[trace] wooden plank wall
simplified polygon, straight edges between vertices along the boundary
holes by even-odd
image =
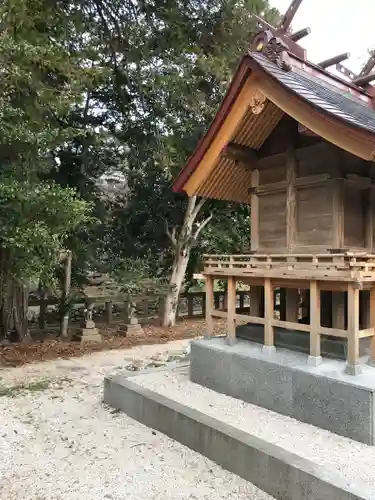
[[[259,160],[259,190],[257,195],[259,211],[258,218],[259,229],[258,233],[257,250],[268,252],[324,252],[331,248],[343,248],[355,250],[372,250],[375,246],[375,187],[370,189],[371,177],[375,180],[375,163],[365,162],[325,142],[294,150],[295,174],[291,175],[287,167],[290,163],[290,150]],[[292,192],[294,197],[295,213],[295,231],[287,230],[287,219],[290,214],[288,198]],[[358,178],[358,186],[350,180],[350,176]],[[288,180],[295,184],[294,189],[288,184]]]

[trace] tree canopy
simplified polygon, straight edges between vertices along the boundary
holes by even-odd
[[[4,226],[0,238],[3,332],[9,327],[8,300],[15,286],[25,286],[32,280],[48,281],[52,276],[61,248],[73,250],[74,277],[79,284],[90,270],[97,269],[115,273],[126,260],[125,268],[134,269],[134,263],[143,262],[148,274],[158,279],[169,276],[178,252],[185,252],[191,275],[201,251],[224,251],[245,250],[248,244],[249,225],[248,208],[215,202],[202,203],[189,223],[191,234],[199,235],[199,246],[182,230],[189,205],[186,197],[172,192],[170,184],[213,118],[241,56],[249,45],[253,28],[252,15],[258,14],[275,23],[279,14],[264,0],[213,0],[209,1],[177,0],[5,0],[0,7],[1,30],[0,40],[0,212]],[[210,221],[199,231],[199,225],[209,217]]]

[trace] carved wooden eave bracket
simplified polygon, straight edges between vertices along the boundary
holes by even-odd
[[[254,115],[258,115],[259,114],[264,110],[267,99],[264,94],[257,89],[254,93],[252,97],[250,102],[250,106],[251,110]]]
[[[267,30],[259,33],[255,36],[252,46],[252,50],[261,53],[280,68],[285,71],[291,71],[292,67],[288,51],[289,49],[288,45],[279,37],[275,36],[271,30]]]

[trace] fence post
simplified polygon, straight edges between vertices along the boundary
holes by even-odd
[[[160,296],[159,309],[159,316],[160,322],[162,325],[163,321],[164,312],[165,304],[165,298],[164,296]]]
[[[39,326],[40,330],[44,330],[45,329],[46,317],[46,290],[41,286],[43,285],[39,284],[39,308],[40,306],[39,313]]]
[[[66,253],[64,267],[64,280],[63,293],[63,297],[65,301],[69,299],[70,292],[71,288],[71,282],[72,260],[72,253],[69,249]],[[63,339],[68,337],[69,311],[69,310],[67,309],[62,319],[60,327],[60,334]]]
[[[188,293],[187,298],[188,318],[190,318],[194,317],[194,296],[193,296],[189,294]]]
[[[206,313],[206,294],[202,294],[202,314],[201,312],[202,317],[205,317]]]
[[[239,297],[239,308],[242,309],[244,308],[244,301],[245,293],[243,291],[239,291],[238,293]]]
[[[109,325],[111,324],[113,319],[112,313],[113,311],[112,302],[113,301],[109,300],[105,302],[105,315],[107,324]]]

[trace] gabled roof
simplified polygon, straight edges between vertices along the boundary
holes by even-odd
[[[174,191],[185,191],[190,195],[195,194],[203,196],[249,203],[249,186],[251,186],[251,166],[231,160],[224,153],[227,143],[249,148],[255,151],[259,150],[284,115],[287,114],[325,140],[365,160],[375,160],[375,103],[370,92],[329,73],[323,69],[290,53],[287,54],[287,65],[280,56],[280,50],[276,55],[266,51],[257,52],[253,50],[243,58],[220,108],[209,128],[173,185]],[[229,185],[232,182],[235,177],[237,186],[231,194]],[[226,185],[225,193],[220,194],[220,185]]]

